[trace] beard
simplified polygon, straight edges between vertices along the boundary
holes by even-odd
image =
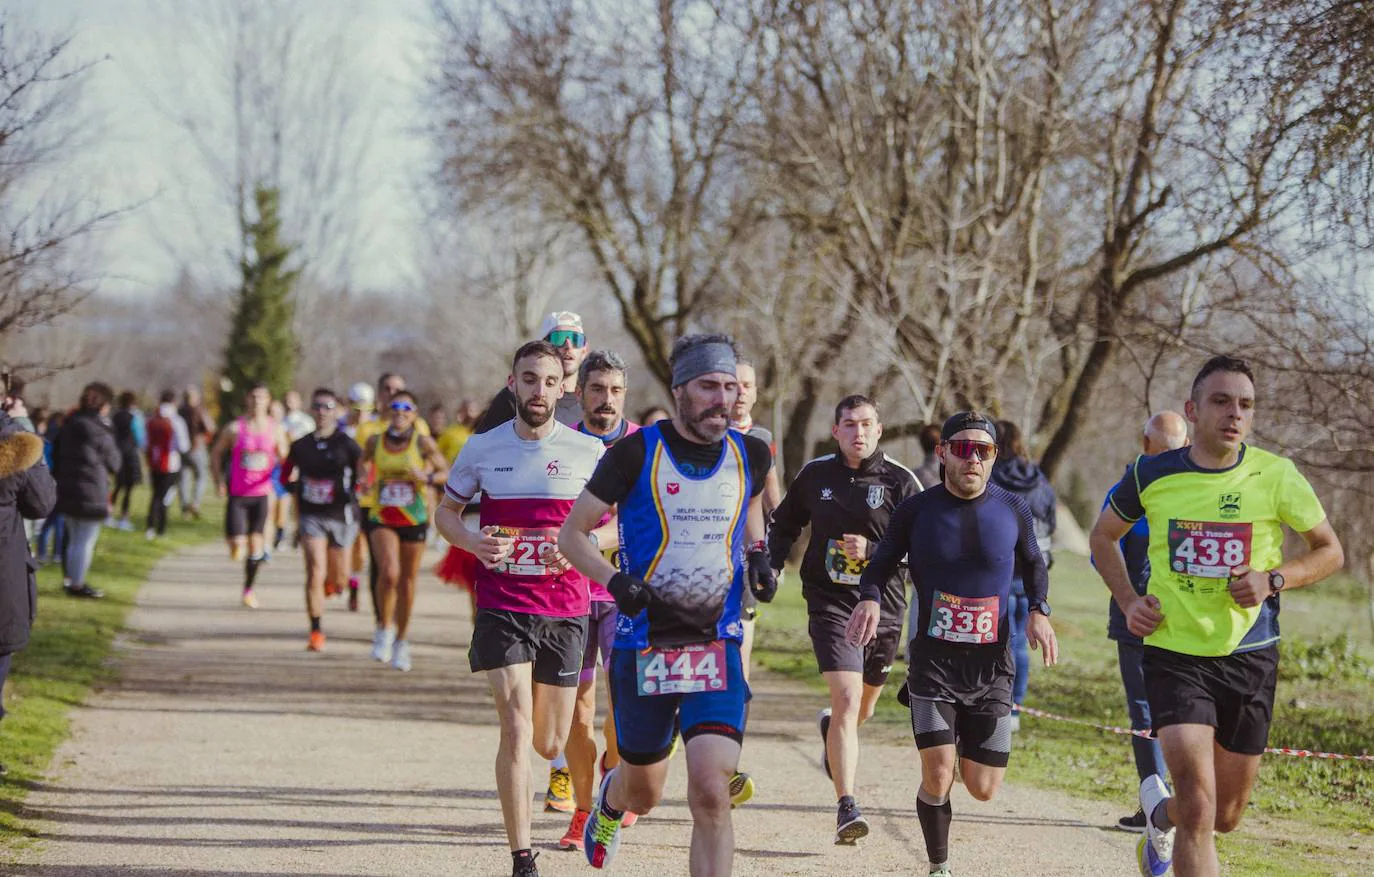
[[[554,414],[554,406],[545,401],[540,400],[544,408],[532,410],[526,401],[517,399],[517,411],[520,419],[532,428],[539,428],[546,424]]]
[[[725,406],[714,406],[696,412],[689,409],[680,411],[681,421],[675,418],[674,423],[690,435],[705,443],[712,443],[722,440],[729,428],[730,409]],[[704,422],[714,416],[725,417],[725,422],[719,425]]]
[[[607,433],[616,425],[620,418],[620,413],[613,408],[604,407],[585,413],[585,419],[587,423],[600,433]]]

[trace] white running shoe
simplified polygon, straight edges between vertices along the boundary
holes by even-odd
[[[371,655],[372,659],[386,664],[392,660],[395,641],[395,632],[389,628],[376,629]]]
[[[1160,776],[1156,774],[1148,777],[1141,783],[1139,793],[1141,808],[1145,815],[1146,831],[1137,845],[1137,863],[1142,877],[1163,877],[1171,867],[1174,840],[1174,828],[1162,831],[1154,824],[1153,815],[1157,807],[1170,797],[1170,792]]]
[[[405,672],[412,670],[411,650],[408,641],[402,640],[395,640],[393,647],[393,652],[391,660],[391,666],[395,669]]]

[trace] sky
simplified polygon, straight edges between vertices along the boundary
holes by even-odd
[[[50,177],[24,190],[31,199],[63,191],[93,200],[103,208],[132,208],[100,236],[98,261],[101,292],[123,296],[146,295],[172,282],[185,264],[201,278],[232,281],[234,231],[225,191],[186,133],[157,104],[174,108],[203,99],[201,109],[214,105],[211,93],[223,79],[222,68],[183,35],[181,15],[207,14],[223,0],[5,0],[7,6],[25,26],[54,35],[66,31],[75,37],[70,50],[74,59],[98,61],[83,91],[82,110],[91,121],[86,144],[53,166]],[[334,278],[358,288],[393,290],[415,285],[423,219],[415,194],[430,160],[429,143],[422,132],[418,101],[424,92],[428,32],[426,0],[291,0],[302,15],[324,16],[341,30],[336,44],[311,46],[311,52],[347,51],[346,76],[372,131],[359,213],[364,223],[346,277]]]

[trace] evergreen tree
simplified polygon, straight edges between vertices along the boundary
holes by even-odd
[[[244,230],[251,246],[249,258],[241,263],[241,283],[225,356],[225,375],[230,385],[220,393],[221,420],[226,421],[242,413],[245,392],[252,383],[260,381],[266,384],[274,398],[280,398],[291,387],[298,356],[298,347],[293,328],[294,306],[293,288],[300,272],[285,267],[293,248],[280,239],[279,192],[275,188],[258,186],[254,192],[258,218]]]

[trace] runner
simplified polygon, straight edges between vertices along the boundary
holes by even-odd
[[[1092,532],[1090,543],[1099,571],[1125,615],[1129,632],[1144,638],[1143,673],[1151,715],[1175,789],[1173,797],[1158,774],[1141,782],[1140,797],[1148,828],[1136,849],[1141,875],[1160,877],[1172,864],[1177,877],[1209,877],[1220,873],[1213,832],[1231,832],[1240,824],[1267,742],[1277,680],[1279,592],[1317,583],[1343,566],[1343,550],[1312,488],[1290,460],[1248,445],[1256,398],[1253,374],[1245,360],[1219,355],[1205,362],[1195,379],[1184,412],[1195,428],[1192,446],[1137,460],[1113,491]],[[1141,518],[1148,519],[1150,575],[1146,596],[1136,594],[1118,543]],[[1305,555],[1285,562],[1282,552],[1284,524],[1300,533],[1309,550]]]
[[[213,439],[214,425],[203,406],[199,389],[194,386],[188,386],[183,393],[183,403],[178,412],[188,427],[192,444],[191,451],[183,457],[182,476],[180,482],[180,501],[183,518],[200,519],[200,509],[209,479],[208,449]]]
[[[1108,637],[1117,643],[1119,666],[1132,729],[1149,731],[1153,726],[1146,693],[1142,664],[1144,642],[1128,630],[1125,617],[1115,600],[1109,600]],[[1164,411],[1152,416],[1145,425],[1141,447],[1145,456],[1152,456],[1188,445],[1187,424],[1183,416],[1171,411]],[[1137,594],[1145,595],[1149,576],[1149,533],[1147,520],[1142,516],[1119,542],[1132,586]],[[1167,772],[1158,740],[1132,736],[1131,743],[1139,778],[1142,782],[1152,775],[1165,776]],[[1145,832],[1146,824],[1144,810],[1139,808],[1135,814],[1118,819],[1117,827],[1124,831]],[[1104,498],[1103,508],[1110,498]]]
[[[326,639],[321,627],[327,583],[339,584],[346,575],[346,550],[353,545],[357,532],[357,518],[353,495],[362,451],[355,442],[338,428],[337,399],[332,389],[319,388],[312,393],[310,406],[315,425],[313,432],[293,441],[283,467],[283,479],[294,484],[298,502],[298,532],[303,552],[306,580],[306,606],[310,629],[307,648],[315,652],[324,651]]]
[[[232,560],[244,559],[245,568],[242,602],[245,607],[256,609],[258,604],[253,588],[258,569],[266,558],[265,532],[272,513],[273,471],[289,449],[283,427],[268,415],[271,398],[265,383],[252,383],[246,395],[245,415],[226,425],[220,432],[210,452],[210,467],[220,496],[229,495],[224,525]],[[227,482],[222,467],[226,453],[230,454]]]
[[[762,493],[772,457],[763,441],[730,430],[728,415],[738,393],[735,344],[725,335],[694,335],[677,340],[670,361],[676,416],[627,437],[611,450],[571,512],[559,538],[559,547],[577,569],[608,588],[620,611],[610,675],[621,764],[606,774],[584,832],[585,854],[594,868],[608,867],[617,851],[624,813],[648,814],[661,800],[678,720],[687,755],[688,799],[694,821],[689,864],[691,875],[729,874],[734,852],[730,778],[737,774],[750,692],[740,656],[742,593],[748,586],[763,603],[771,600],[777,588],[765,548]],[[620,511],[620,570],[615,568],[585,539],[614,505]]]
[[[429,525],[428,488],[446,478],[447,464],[432,438],[420,431],[418,403],[413,395],[404,389],[389,394],[390,422],[384,432],[372,435],[363,446],[363,460],[370,465],[369,542],[378,572],[377,603],[380,611],[372,651],[372,659],[390,663],[396,670],[409,671],[412,667],[411,649],[407,636],[415,599],[415,585],[426,544]]]
[[[853,798],[858,758],[857,728],[871,718],[897,652],[907,602],[904,588],[905,572],[900,568],[884,585],[881,598],[882,617],[875,640],[865,648],[854,647],[846,638],[845,628],[858,600],[858,580],[898,504],[923,488],[912,472],[879,450],[882,428],[876,403],[862,395],[850,395],[837,404],[832,434],[839,451],[813,460],[801,469],[772,517],[768,542],[772,567],[779,577],[792,547],[808,523],[812,529],[801,569],[803,595],[807,602],[810,635],[818,666],[829,687],[830,705],[817,716],[822,740],[822,765],[833,782],[838,801],[836,844],[852,844],[868,834],[869,827]]]
[[[348,393],[348,410],[340,422],[340,429],[356,442],[360,425],[374,418],[375,393],[371,385],[365,382],[357,382],[350,386]],[[360,507],[361,496],[355,496],[359,523],[359,532],[353,543],[350,551],[348,589],[348,610],[356,613],[359,609],[360,575],[366,565],[371,550],[366,546],[367,539],[365,534],[366,520]],[[326,581],[327,597],[329,586]]]
[[[1030,603],[1027,635],[1032,647],[1041,649],[1046,667],[1056,663],[1058,646],[1049,618],[1047,570],[1036,541],[1030,510],[1022,498],[988,482],[997,449],[996,426],[982,414],[965,410],[945,421],[936,453],[944,470],[943,483],[907,499],[897,508],[876,551],[860,578],[860,599],[846,630],[852,644],[868,645],[881,625],[880,598],[902,559],[907,557],[913,582],[913,599],[908,620],[908,678],[905,690],[923,774],[916,804],[932,875],[949,876],[948,841],[952,812],[949,797],[957,760],[963,783],[975,800],[990,801],[1002,783],[1011,750],[1011,688],[1015,671],[1009,649],[1008,601],[1016,564],[1020,562]]]
[[[177,412],[175,391],[167,390],[161,394],[158,408],[146,424],[147,440],[147,459],[151,484],[151,493],[146,525],[146,539],[150,541],[165,534],[169,507],[173,500],[172,492],[180,480],[184,457],[191,450],[191,440],[187,424]]]
[[[582,849],[584,826],[594,801],[597,754],[594,729],[596,707],[595,680],[598,663],[604,666],[607,677],[618,614],[613,599],[603,586],[593,581],[590,585],[589,627],[571,728],[565,752],[576,806],[568,831],[558,844],[565,850]],[[579,368],[577,394],[585,418],[575,427],[583,433],[598,438],[608,449],[621,439],[638,431],[640,427],[623,417],[627,386],[627,364],[618,354],[608,351],[592,351]],[[600,763],[602,774],[619,764],[612,712],[608,710],[603,727],[606,744]],[[614,566],[618,566],[619,546],[618,537],[602,547],[602,554]],[[609,516],[601,525],[615,526],[614,518]],[[626,824],[633,824],[634,814],[626,814]]]
[[[602,443],[569,428],[552,418],[563,384],[562,357],[547,341],[525,343],[514,355],[508,386],[517,399],[517,418],[468,440],[448,479],[446,494],[436,518],[441,534],[451,543],[476,555],[484,567],[477,573],[477,613],[469,655],[472,672],[486,672],[495,699],[501,730],[496,766],[497,787],[516,877],[539,874],[530,847],[529,747],[551,759],[566,745],[587,636],[588,582],[567,564],[555,543],[555,534],[604,452]],[[462,521],[463,510],[481,492],[480,531],[469,530]],[[601,527],[595,535],[609,544],[616,536],[613,528]]]
[[[579,368],[588,351],[588,342],[580,315],[569,311],[554,311],[543,317],[539,337],[553,346],[558,352],[563,370],[563,395],[558,398],[554,415],[555,419],[568,426],[575,426],[582,418],[582,408],[575,394]],[[508,385],[497,393],[473,429],[476,434],[484,433],[515,418],[517,409],[517,396]]]

